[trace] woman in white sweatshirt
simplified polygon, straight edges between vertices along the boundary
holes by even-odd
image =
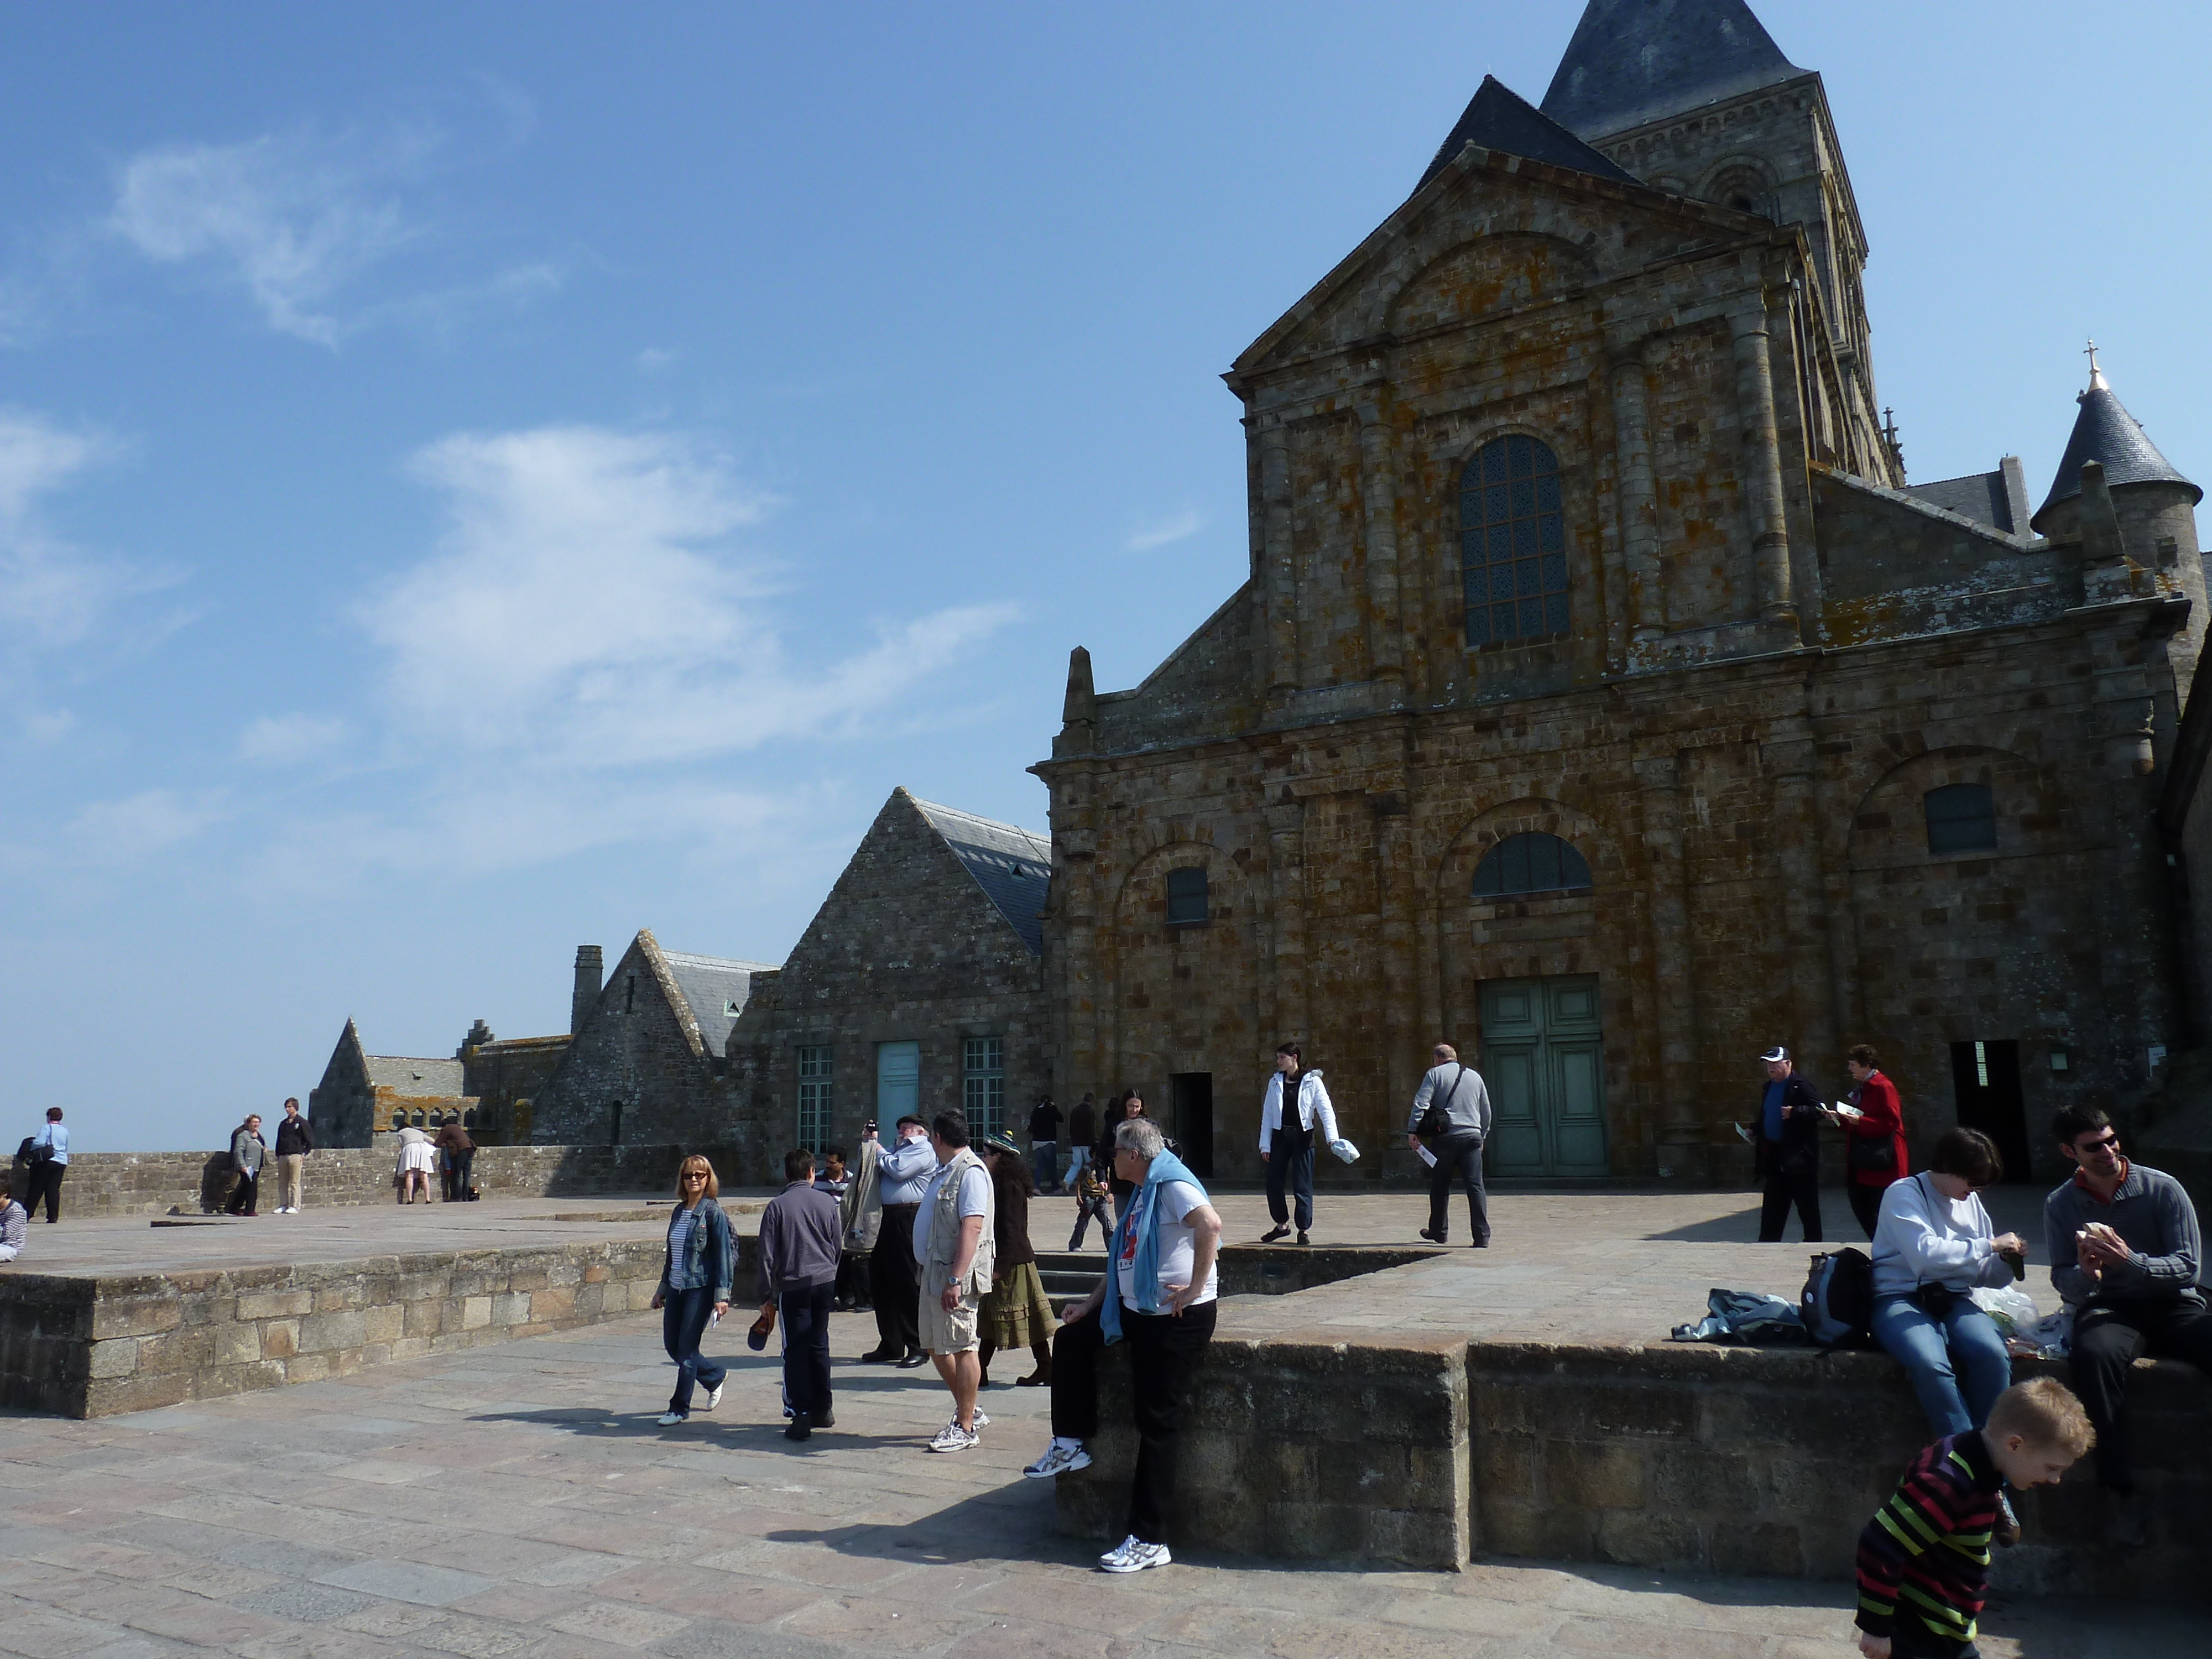
[[[1276,1070],[1270,1077],[1264,1094],[1259,1140],[1260,1156],[1267,1164],[1266,1189],[1273,1226],[1261,1242],[1272,1243],[1291,1231],[1291,1209],[1285,1200],[1286,1185],[1296,1201],[1297,1243],[1308,1245],[1313,1217],[1313,1176],[1316,1146],[1333,1146],[1340,1138],[1333,1107],[1320,1070],[1304,1068],[1299,1045],[1285,1042],[1276,1050]]]
[[[2025,1243],[2017,1234],[1997,1235],[1977,1191],[2002,1179],[2002,1164],[1991,1140],[1979,1131],[1956,1127],[1938,1142],[1929,1170],[1893,1183],[1884,1193],[1873,1243],[1874,1335],[1905,1366],[1931,1425],[1943,1437],[1984,1425],[1993,1401],[2009,1384],[2009,1358],[1994,1323],[1968,1297],[1974,1286],[2001,1286],[2013,1279],[2011,1258],[2024,1256]]]

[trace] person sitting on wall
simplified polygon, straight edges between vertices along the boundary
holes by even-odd
[[[2140,1542],[2142,1520],[2130,1500],[2136,1486],[2125,1398],[2128,1373],[2135,1359],[2146,1355],[2181,1358],[2212,1376],[2212,1315],[2198,1282],[2202,1255],[2197,1217],[2188,1194],[2172,1176],[2126,1159],[2106,1113],[2098,1109],[2070,1106],[2057,1113],[2052,1129],[2074,1176],[2045,1199],[2045,1219],[2052,1283],[2075,1313],[2070,1360],[2075,1382],[2096,1431],[2098,1482],[2112,1495],[2114,1537],[2122,1543]]]
[[[27,1212],[14,1200],[11,1191],[12,1181],[9,1173],[0,1171],[0,1262],[13,1261],[20,1256],[27,1241]]]

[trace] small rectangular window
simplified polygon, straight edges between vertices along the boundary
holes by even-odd
[[[1172,927],[1205,924],[1209,918],[1208,876],[1203,868],[1181,868],[1168,872],[1165,888],[1167,924]]]
[[[803,1046],[798,1048],[799,1101],[797,1144],[817,1153],[830,1141],[832,1106],[832,1048],[829,1046]]]
[[[1986,784],[1966,783],[1942,787],[1928,792],[1923,798],[1929,853],[1937,856],[1996,850],[1998,845],[1993,793]]]
[[[1004,1040],[999,1036],[968,1037],[964,1042],[963,1110],[969,1123],[971,1143],[1004,1128]]]

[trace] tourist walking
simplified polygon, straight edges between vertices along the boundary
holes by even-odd
[[[1087,1444],[1098,1428],[1097,1366],[1106,1348],[1125,1343],[1131,1367],[1133,1415],[1139,1441],[1125,1540],[1099,1560],[1102,1570],[1121,1574],[1167,1565],[1179,1434],[1192,1383],[1215,1328],[1218,1287],[1216,1261],[1222,1223],[1197,1177],[1168,1149],[1157,1125],[1139,1119],[1117,1131],[1115,1161],[1137,1196],[1115,1228],[1108,1275],[1084,1302],[1071,1308],[1053,1343],[1052,1444],[1024,1474],[1039,1479],[1089,1466]]]
[[[1080,1250],[1089,1225],[1095,1219],[1099,1226],[1103,1244],[1110,1245],[1113,1223],[1107,1213],[1111,1193],[1098,1165],[1087,1158],[1079,1166],[1075,1178],[1078,1212],[1075,1224],[1067,1249],[1072,1252]]]
[[[1139,1091],[1132,1086],[1109,1105],[1103,1115],[1100,1134],[1092,1156],[1106,1176],[1117,1224],[1135,1188],[1120,1176],[1115,1155],[1115,1137],[1121,1123],[1146,1117],[1145,1103]]]
[[[1856,1117],[1832,1110],[1822,1115],[1846,1134],[1846,1196],[1855,1216],[1870,1240],[1875,1237],[1883,1196],[1888,1188],[1911,1173],[1899,1094],[1892,1081],[1878,1070],[1876,1050],[1861,1043],[1850,1049],[1845,1066],[1855,1085],[1846,1100],[1859,1111]]]
[[[1759,1056],[1767,1075],[1753,1133],[1756,1171],[1763,1185],[1759,1243],[1779,1242],[1790,1208],[1795,1203],[1807,1243],[1822,1240],[1819,1194],[1819,1128],[1824,1111],[1817,1094],[1796,1072],[1787,1048],[1778,1045]]]
[[[253,1217],[258,1212],[258,1181],[262,1169],[268,1158],[268,1150],[260,1133],[261,1119],[258,1114],[250,1114],[233,1134],[230,1152],[231,1167],[237,1179],[224,1211],[233,1216]]]
[[[1856,1558],[1860,1652],[1883,1659],[1974,1659],[1978,1619],[1986,1601],[1990,1537],[2002,1523],[2003,1487],[2055,1484],[2096,1438],[2076,1398],[2054,1379],[2042,1376],[2008,1389],[1994,1403],[1985,1428],[1945,1437],[1917,1455],[1892,1495],[1862,1531]]]
[[[839,1310],[872,1309],[872,1261],[882,1221],[878,1168],[880,1152],[872,1122],[864,1133],[858,1157],[839,1198],[842,1233],[840,1271],[835,1304]]]
[[[914,1243],[919,1203],[938,1166],[923,1122],[911,1115],[900,1118],[895,1127],[895,1145],[881,1152],[877,1171],[883,1212],[871,1260],[872,1292],[879,1338],[878,1347],[862,1357],[864,1363],[892,1363],[905,1370],[927,1364],[918,1328],[919,1281]]]
[[[422,1203],[431,1202],[428,1177],[436,1163],[436,1153],[429,1137],[422,1129],[409,1125],[398,1131],[398,1176],[400,1182],[400,1203],[413,1204],[415,1193],[419,1189]]]
[[[1067,1133],[1070,1148],[1070,1163],[1060,1182],[1062,1191],[1076,1190],[1078,1171],[1091,1163],[1097,1114],[1091,1093],[1085,1091],[1067,1116]]]
[[[757,1296],[764,1324],[781,1319],[783,1328],[783,1389],[790,1419],[785,1431],[788,1438],[804,1442],[814,1430],[834,1427],[830,1351],[830,1321],[841,1253],[842,1221],[837,1199],[816,1182],[812,1154],[796,1148],[785,1156],[787,1186],[763,1212],[758,1238]]]
[[[0,1171],[0,1264],[20,1258],[27,1241],[27,1211],[12,1196],[10,1176]]]
[[[1314,1160],[1316,1143],[1332,1146],[1340,1139],[1332,1104],[1320,1070],[1304,1067],[1300,1045],[1286,1042],[1276,1048],[1275,1066],[1264,1091],[1259,1134],[1259,1155],[1267,1165],[1266,1194],[1273,1228],[1261,1237],[1262,1243],[1277,1242],[1291,1231],[1292,1212],[1285,1194],[1294,1195],[1297,1244],[1309,1245],[1313,1217]]]
[[[2010,1384],[2009,1358],[2002,1334],[1969,1293],[1976,1286],[2002,1286],[2021,1275],[2025,1244],[2017,1234],[1996,1235],[1978,1192],[2002,1179],[2002,1164],[1993,1142],[1980,1131],[1960,1127],[1948,1132],[1936,1146],[1929,1170],[1892,1185],[1884,1194],[1873,1244],[1873,1333],[1879,1344],[1903,1364],[1929,1423],[1939,1435],[1960,1436],[1986,1423],[1993,1403]],[[2016,1540],[2017,1521],[2000,1495],[2002,1527]]]
[[[2075,1314],[2070,1361],[2074,1381],[2097,1432],[2097,1475],[2114,1506],[2111,1528],[2117,1541],[2139,1545],[2143,1536],[2142,1517],[2131,1500],[2136,1487],[2126,1396],[2132,1362],[2143,1356],[2180,1358],[2212,1376],[2212,1317],[2198,1281],[2203,1261],[2198,1218],[2188,1194],[2172,1176],[2129,1161],[2105,1111],[2071,1106],[2057,1113],[2052,1130],[2075,1173],[2045,1199],[2044,1218],[2052,1283]]]
[[[297,1097],[288,1097],[283,1103],[283,1115],[276,1129],[275,1159],[278,1182],[276,1213],[296,1214],[301,1211],[304,1163],[315,1149],[313,1133],[307,1121],[301,1115]]]
[[[989,1386],[988,1368],[997,1351],[1030,1349],[1036,1361],[1031,1373],[1018,1379],[1018,1387],[1048,1384],[1051,1375],[1050,1339],[1057,1325],[1038,1270],[1028,1225],[1028,1201],[1037,1188],[1016,1143],[1001,1133],[986,1137],[983,1155],[994,1184],[994,1277],[980,1306],[979,1389]]]
[[[434,1139],[438,1150],[441,1180],[441,1200],[449,1202],[465,1201],[470,1194],[475,1145],[457,1116],[450,1116]]]
[[[1059,1187],[1058,1155],[1058,1127],[1063,1117],[1049,1094],[1041,1095],[1030,1115],[1029,1126],[1033,1164],[1033,1181],[1036,1190],[1048,1192]]]
[[[720,1402],[726,1369],[700,1352],[704,1333],[728,1310],[736,1259],[735,1240],[726,1218],[719,1205],[719,1183],[710,1161],[696,1153],[684,1158],[678,1169],[675,1206],[668,1226],[663,1271],[650,1305],[663,1313],[663,1344],[678,1372],[668,1408],[658,1421],[665,1427],[688,1420],[696,1385],[706,1389],[702,1409],[711,1411]]]
[[[1482,1075],[1460,1062],[1454,1045],[1438,1042],[1431,1050],[1432,1065],[1417,1088],[1407,1122],[1408,1146],[1431,1158],[1429,1221],[1420,1236],[1441,1245],[1447,1242],[1450,1188],[1455,1176],[1462,1184],[1468,1201],[1472,1247],[1486,1249],[1491,1240],[1483,1169],[1484,1152],[1493,1120],[1492,1108]]]
[[[928,1444],[932,1451],[947,1453],[973,1449],[988,1419],[975,1403],[980,1383],[980,1304],[992,1283],[995,1257],[994,1196],[989,1173],[969,1144],[965,1113],[951,1108],[933,1119],[930,1145],[939,1167],[927,1187],[914,1224],[913,1249],[921,1268],[920,1329],[922,1344],[953,1399],[953,1416]]]
[[[46,1109],[45,1127],[27,1139],[24,1152],[27,1182],[24,1201],[27,1212],[36,1208],[43,1198],[46,1221],[51,1224],[58,1219],[61,1185],[70,1161],[68,1130],[64,1127],[64,1110],[57,1106]]]

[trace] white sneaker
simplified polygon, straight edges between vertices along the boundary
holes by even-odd
[[[1060,1474],[1089,1467],[1093,1460],[1080,1441],[1067,1445],[1056,1441],[1044,1455],[1024,1469],[1023,1474],[1029,1478],[1042,1479],[1055,1476]]]
[[[674,1426],[684,1423],[689,1419],[687,1414],[672,1411],[664,1413],[657,1419],[660,1426]]]
[[[710,1413],[715,1408],[723,1395],[725,1385],[717,1385],[706,1391],[702,1409]]]
[[[980,1443],[980,1436],[973,1431],[962,1429],[955,1417],[929,1443],[928,1449],[939,1453],[951,1453],[973,1449]]]
[[[1115,1573],[1130,1573],[1171,1564],[1172,1557],[1166,1545],[1143,1542],[1132,1534],[1127,1537],[1121,1546],[1099,1558],[1102,1571]]]
[[[972,1412],[972,1426],[978,1432],[988,1425],[990,1419],[979,1404]]]

